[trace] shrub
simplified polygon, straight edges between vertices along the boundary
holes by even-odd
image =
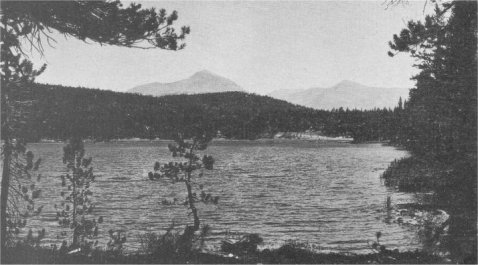
[[[225,252],[226,253],[231,253],[237,255],[239,255],[257,253],[258,249],[258,245],[262,244],[263,242],[263,238],[258,234],[247,234],[249,235],[244,235],[240,240],[234,243],[226,242],[228,241],[223,241],[221,245],[221,251]]]
[[[174,222],[164,234],[148,233],[140,235],[141,251],[143,253],[152,256],[153,260],[157,262],[175,263],[177,262],[184,263],[190,261],[194,255],[201,251],[204,245],[204,239],[210,232],[210,228],[208,225],[202,226],[201,231],[197,236],[188,232],[188,226],[182,234],[174,229]]]

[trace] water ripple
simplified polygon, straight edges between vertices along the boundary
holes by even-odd
[[[204,184],[205,191],[220,196],[219,204],[215,206],[198,206],[202,223],[211,225],[214,233],[206,242],[217,247],[227,232],[258,233],[265,238],[265,246],[275,246],[291,239],[317,244],[325,250],[357,252],[370,251],[366,240],[373,240],[376,231],[383,231],[382,244],[414,250],[418,244],[414,238],[414,231],[395,225],[388,225],[383,222],[383,206],[388,195],[406,202],[413,199],[409,196],[388,190],[380,183],[379,175],[392,160],[405,156],[406,152],[376,144],[356,145],[285,141],[281,142],[263,142],[235,141],[231,142],[216,142],[206,151],[216,159],[215,169],[205,174],[198,182]],[[186,194],[184,186],[166,181],[150,182],[146,173],[151,171],[155,161],[165,162],[172,161],[165,142],[148,142],[143,143],[99,143],[86,145],[87,154],[93,157],[94,172],[98,175],[97,182],[92,185],[93,198],[96,202],[95,216],[104,216],[105,222],[100,226],[101,242],[106,243],[108,229],[124,229],[127,233],[127,248],[133,250],[139,247],[139,235],[148,232],[163,232],[174,221],[178,226],[193,222],[182,205],[163,206],[161,200],[177,198],[182,202]],[[37,205],[45,205],[43,215],[28,224],[35,229],[45,227],[48,237],[44,242],[57,243],[68,237],[58,235],[66,230],[56,225],[54,203],[60,204],[61,174],[66,170],[62,162],[62,144],[31,144],[30,148],[43,159],[42,169],[44,178],[41,184],[43,196]]]

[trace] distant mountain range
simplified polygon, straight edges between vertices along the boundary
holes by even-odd
[[[271,92],[268,96],[311,108],[328,110],[341,107],[352,109],[392,108],[397,106],[400,96],[404,101],[408,96],[408,88],[394,88],[372,87],[366,86],[352,81],[344,80],[336,85],[328,88],[313,87],[308,89],[300,90],[278,90]],[[184,94],[202,94],[207,93],[230,92],[234,91],[245,92],[244,89],[231,80],[205,70],[193,74],[189,78],[170,83],[163,83],[157,82],[141,85],[128,90],[128,92],[149,95],[158,96]]]
[[[288,101],[292,103],[318,109],[324,109],[329,110],[333,108],[340,108],[340,107],[352,109],[357,108],[357,109],[390,108],[396,107],[401,96],[403,101],[408,98],[409,88],[394,88],[372,87],[367,86],[351,81],[345,80],[329,88],[321,88],[317,87],[301,90],[277,90],[270,93],[271,97]]]
[[[194,94],[213,93],[222,92],[239,91],[244,92],[244,89],[229,79],[225,78],[205,70],[203,70],[194,74],[189,78],[170,83],[161,83],[157,82],[141,85],[128,90],[128,92],[149,95],[158,96],[180,94]]]

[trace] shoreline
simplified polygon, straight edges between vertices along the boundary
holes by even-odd
[[[444,246],[450,251],[450,255],[456,262],[463,263],[466,259],[476,263],[477,257],[476,247],[477,243],[476,211],[476,159],[460,159],[448,160],[446,163],[435,158],[428,157],[411,154],[412,155],[392,162],[381,176],[386,186],[395,188],[400,192],[412,193],[425,192],[432,194],[429,199],[415,204],[403,205],[408,210],[424,209],[431,212],[444,211],[449,215],[445,223],[435,229],[433,239],[435,244]]]
[[[261,250],[253,249],[231,253],[208,253],[197,251],[182,253],[174,253],[169,256],[157,255],[160,253],[151,253],[147,254],[138,252],[129,254],[104,250],[95,250],[88,254],[76,253],[70,254],[49,248],[35,247],[23,245],[9,248],[7,255],[2,255],[2,263],[27,264],[97,264],[105,263],[122,264],[171,264],[175,263],[214,264],[335,264],[369,264],[373,263],[398,264],[451,264],[452,260],[422,251],[411,251],[401,252],[384,248],[377,250],[371,250],[369,254],[357,254],[336,252],[324,253],[318,253],[296,244],[291,244],[285,244],[278,248]]]
[[[292,141],[315,142],[327,142],[361,144],[386,143],[388,142],[379,141],[353,142],[353,138],[330,137],[322,136],[316,139],[304,138],[287,138],[283,137],[271,138],[244,139],[213,138],[212,142],[254,142],[277,141]],[[82,139],[86,143],[105,143],[112,142],[116,143],[127,142],[171,142],[175,140],[171,139],[163,139],[157,138],[153,139],[139,138],[127,138],[123,139],[115,139],[104,141],[98,141],[90,139]],[[28,144],[38,144],[49,143],[53,144],[66,143],[62,140],[40,139],[42,140],[35,142],[31,142]]]

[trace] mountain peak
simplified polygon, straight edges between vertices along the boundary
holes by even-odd
[[[189,94],[212,93],[232,91],[244,91],[242,88],[232,81],[224,77],[218,75],[207,70],[202,70],[197,72],[188,78],[174,82],[165,84],[161,83],[151,83],[135,87],[129,90],[130,92],[159,96],[171,94]]]
[[[218,77],[220,76],[208,70],[204,70],[206,69],[199,71],[195,73],[191,76],[191,78],[198,77],[209,76]]]
[[[334,88],[341,87],[359,87],[364,86],[356,82],[349,80],[342,80],[342,81],[338,83],[334,86],[333,86]]]
[[[291,102],[291,103],[319,109],[330,109],[342,107],[345,108],[355,109],[391,108],[396,106],[400,97],[404,99],[408,97],[408,88],[369,87],[350,80],[344,80],[331,87],[327,88],[312,88],[305,90],[288,93],[282,93],[274,92],[270,94],[273,97]]]

